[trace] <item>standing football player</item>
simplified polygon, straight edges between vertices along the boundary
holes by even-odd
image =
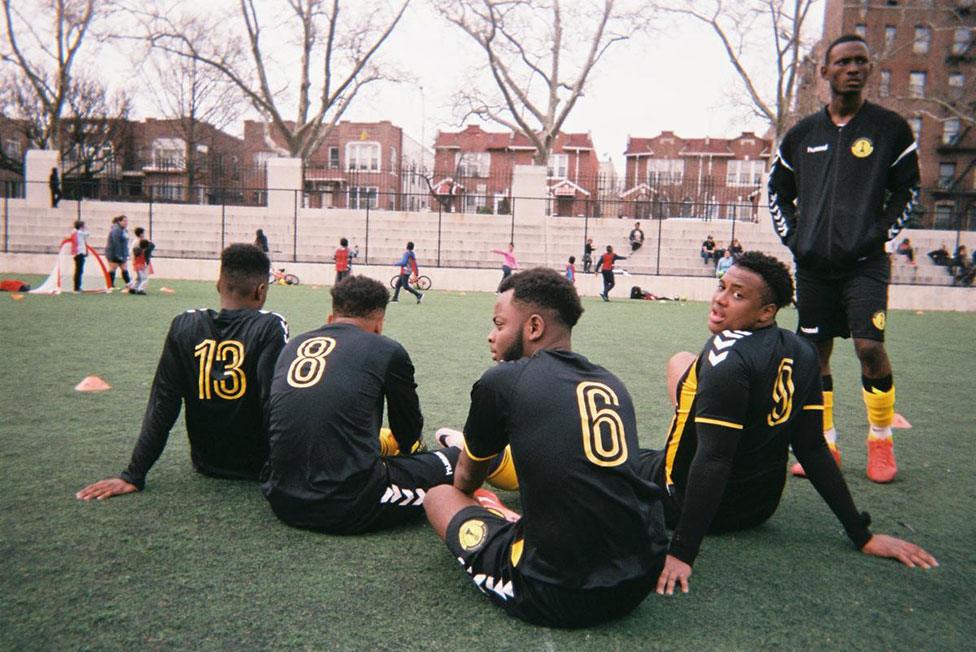
[[[794,288],[789,271],[779,260],[758,252],[744,252],[720,280],[713,298],[707,327],[712,334],[698,357],[686,351],[673,356],[668,365],[668,392],[676,407],[664,450],[641,452],[646,478],[667,489],[665,512],[668,524],[674,530],[666,563],[657,585],[658,592],[672,594],[676,586],[687,593],[691,568],[705,534],[754,527],[768,520],[776,510],[784,488],[789,446],[804,466],[814,487],[839,519],[852,543],[865,554],[894,558],[909,566],[932,567],[938,562],[922,548],[907,541],[869,531],[870,516],[857,511],[846,484],[821,434],[823,405],[816,351],[807,341],[775,325],[777,311],[791,302]]]
[[[170,431],[184,403],[186,425],[194,469],[210,477],[257,480],[267,457],[266,406],[274,365],[289,336],[284,317],[264,310],[270,264],[267,256],[257,247],[247,244],[231,244],[221,254],[221,266],[216,288],[220,296],[220,311],[201,309],[186,311],[172,321],[157,368],[140,433],[128,467],[118,476],[92,483],[75,494],[78,499],[103,499],[144,489],[147,474],[166,446]]]
[[[428,493],[424,508],[434,529],[482,592],[511,615],[536,624],[558,627],[584,627],[622,616],[633,610],[654,587],[663,563],[666,542],[659,488],[641,477],[635,412],[627,388],[612,373],[572,351],[571,333],[583,310],[573,284],[554,270],[535,268],[503,280],[494,308],[493,326],[488,338],[493,360],[502,362],[485,372],[474,385],[464,435],[465,450],[459,460],[453,484],[434,488]],[[473,495],[492,470],[493,460],[510,443],[524,514],[514,523],[482,503]]]
[[[865,100],[864,90],[872,69],[868,47],[859,35],[843,35],[829,45],[820,72],[831,88],[831,102],[822,110],[802,120],[784,136],[769,176],[769,203],[774,226],[795,257],[800,334],[816,343],[824,392],[824,436],[838,465],[841,459],[833,419],[834,396],[830,360],[835,337],[852,337],[861,368],[862,393],[869,423],[867,477],[877,483],[892,482],[897,472],[891,429],[894,416],[895,391],[891,364],[884,346],[890,262],[883,245],[895,237],[910,216],[918,194],[919,172],[916,145],[911,129],[903,117]],[[793,468],[794,475],[804,475],[799,463]]]

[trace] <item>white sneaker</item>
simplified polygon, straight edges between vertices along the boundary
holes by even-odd
[[[451,447],[464,448],[464,437],[462,432],[457,430],[445,427],[442,427],[437,430],[435,434],[435,440],[444,448]]]

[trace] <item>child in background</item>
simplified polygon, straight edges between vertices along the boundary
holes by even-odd
[[[151,260],[155,246],[152,242],[145,238],[145,231],[143,227],[138,227],[134,230],[134,234],[138,242],[144,240],[148,243],[148,247],[144,251],[145,258],[148,272],[150,275],[154,273],[152,267]]]
[[[565,277],[569,280],[575,285],[575,256],[571,256],[568,258],[568,262],[565,269]]]
[[[129,289],[129,294],[143,295],[147,295],[146,288],[148,283],[149,271],[148,259],[151,255],[151,251],[152,243],[145,239],[141,239],[136,247],[133,248],[133,267],[136,274],[136,282],[134,287]]]

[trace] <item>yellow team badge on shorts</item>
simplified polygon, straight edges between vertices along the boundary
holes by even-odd
[[[459,542],[463,550],[468,551],[476,550],[485,542],[487,534],[487,529],[484,521],[477,519],[470,519],[462,524],[459,530]]]
[[[886,323],[886,315],[884,311],[878,311],[872,316],[871,321],[874,326],[880,331],[884,331]]]
[[[873,145],[870,139],[862,137],[854,141],[851,147],[851,151],[855,157],[861,158],[865,158],[869,156],[873,153]]]

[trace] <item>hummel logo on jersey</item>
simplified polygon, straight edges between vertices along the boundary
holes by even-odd
[[[473,566],[468,566],[464,568],[468,574],[472,576],[473,581],[481,592],[486,593],[490,591],[494,593],[503,600],[510,598],[514,598],[513,584],[511,580],[506,581],[502,578],[497,578],[481,573],[474,573]],[[463,567],[465,563],[463,558],[458,557],[459,562]]]
[[[824,144],[817,146],[808,146],[806,150],[808,154],[809,153],[816,153],[825,152],[829,149],[829,144]]]
[[[709,351],[708,359],[712,366],[716,366],[722,362],[728,357],[728,353],[727,349],[734,345],[739,339],[751,335],[751,332],[738,330],[725,330],[715,336],[712,341],[713,346],[713,350]]]
[[[440,451],[435,451],[434,453],[442,462],[445,468],[445,476],[453,476],[453,469],[451,464],[448,458]]]
[[[426,493],[423,489],[418,488],[414,490],[404,488],[402,489],[396,485],[390,485],[380,500],[381,505],[388,503],[400,506],[422,505],[423,504]]]

